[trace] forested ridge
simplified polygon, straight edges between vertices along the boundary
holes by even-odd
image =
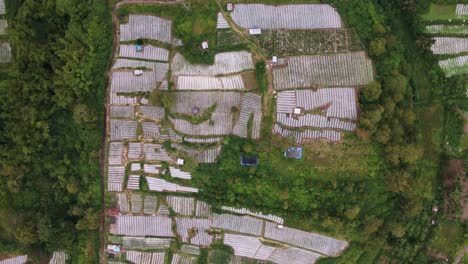
[[[2,70],[0,85],[0,135],[0,175],[0,252],[18,253],[33,252],[37,249],[48,252],[61,249],[70,249],[74,262],[97,263],[97,250],[99,246],[98,232],[100,221],[100,176],[99,151],[104,129],[104,107],[106,71],[112,45],[111,15],[105,1],[93,0],[12,0],[6,2],[9,22],[8,36],[13,49],[14,61]],[[36,256],[32,253],[33,261]]]

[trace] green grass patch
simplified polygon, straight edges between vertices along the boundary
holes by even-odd
[[[429,242],[429,247],[433,250],[439,253],[443,254],[447,256],[454,256],[459,252],[457,252],[466,241],[465,240],[464,235],[466,231],[463,225],[459,223],[441,220],[437,225],[434,231],[434,235]]]
[[[464,18],[458,18],[455,11],[456,11],[456,6],[455,4],[449,5],[431,4],[427,13],[422,15],[422,19],[431,21],[442,20],[448,20],[450,19],[455,20],[461,20]]]

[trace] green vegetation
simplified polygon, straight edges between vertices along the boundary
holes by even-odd
[[[433,21],[438,20],[446,20],[450,19],[455,20],[459,19],[456,14],[455,12],[456,6],[455,4],[448,5],[434,4],[430,4],[429,11],[421,17],[425,20],[429,20]]]
[[[29,252],[32,258],[60,249],[72,252],[72,263],[98,263],[100,242],[98,231],[100,224],[100,213],[101,207],[99,151],[103,136],[106,69],[111,51],[112,34],[110,9],[101,1],[46,1],[25,0],[21,1],[6,1],[10,19],[9,40],[14,50],[14,59],[0,82],[2,124],[0,129],[2,136],[0,163],[0,215],[8,215],[0,219],[0,251],[6,253]]]

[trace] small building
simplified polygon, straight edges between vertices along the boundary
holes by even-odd
[[[272,63],[275,64],[276,64],[278,60],[277,56],[272,56]]]
[[[228,11],[232,11],[233,9],[233,4],[231,3],[227,3],[227,7],[226,7]]]
[[[208,50],[209,45],[208,47],[208,43],[209,42],[206,41],[202,42],[202,49],[206,50],[207,48]]]
[[[242,156],[241,159],[241,165],[246,166],[258,165],[258,157],[254,156]]]
[[[192,114],[196,115],[199,114],[200,110],[198,107],[193,107],[192,110]]]
[[[251,28],[253,29],[249,29],[249,34],[252,35],[260,35],[262,33],[261,28]]]
[[[284,226],[282,224],[278,224],[277,227],[279,229],[284,229]]]
[[[141,52],[145,49],[144,48],[142,44],[136,44],[135,48],[136,46],[136,49],[137,52]]]
[[[108,251],[117,252],[115,253],[120,253],[121,251],[120,247],[117,245],[108,245],[107,248]]]
[[[293,110],[293,114],[298,115],[300,115],[302,111],[302,109],[298,107],[295,107]]]
[[[285,152],[284,153],[284,157],[288,158],[301,159],[302,157],[302,148],[300,147],[291,147]]]
[[[177,161],[177,165],[184,165],[184,159],[178,158]]]
[[[139,76],[143,75],[143,70],[134,70],[134,74],[135,76]]]
[[[440,209],[436,206],[435,205],[432,209],[433,212],[437,213],[439,210]]]

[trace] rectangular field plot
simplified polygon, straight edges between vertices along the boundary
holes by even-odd
[[[211,205],[210,205],[205,202],[201,201],[197,201],[196,205],[195,214],[198,217],[209,217],[212,215],[211,210]]]
[[[468,25],[427,25],[425,28],[425,32],[431,34],[464,34],[462,35],[468,34]]]
[[[151,144],[149,143],[144,145],[143,150],[145,157],[146,161],[160,161],[173,162],[173,159],[171,158],[166,150],[162,145],[158,144]]]
[[[166,196],[166,201],[168,205],[176,214],[180,215],[189,216],[193,215],[194,211],[195,203],[195,199],[192,197]]]
[[[221,145],[212,148],[200,149],[191,148],[177,143],[172,143],[171,146],[176,149],[184,152],[190,157],[196,158],[196,160],[200,163],[212,163],[216,162],[217,158],[219,155],[221,151]]]
[[[130,118],[134,116],[134,107],[132,106],[111,106],[110,109],[110,116],[111,118],[115,117],[119,117]]]
[[[220,11],[217,16],[217,29],[225,29],[230,28],[230,26],[229,24],[222,13]]]
[[[183,243],[189,243],[194,245],[205,246],[209,246],[212,242],[212,236],[206,232],[211,229],[212,221],[208,219],[204,219],[188,218],[177,217],[176,220],[177,232],[181,237]],[[195,236],[191,236],[190,234],[193,233],[193,230],[197,230]]]
[[[263,221],[252,217],[246,216],[239,216],[228,214],[213,214],[213,227],[215,228],[228,230],[240,233],[255,235],[261,235],[262,231]]]
[[[264,30],[261,35],[256,36],[260,45],[266,53],[275,56],[308,55],[312,54],[325,53],[350,52],[363,50],[363,46],[355,32],[344,28],[338,29],[328,29],[306,30]]]
[[[277,28],[294,29],[305,29],[328,28],[339,28],[343,26],[341,19],[337,11],[329,5],[310,4],[292,5],[282,5],[278,6],[259,4],[236,4],[234,10],[231,14],[233,21],[240,26],[244,28],[256,28],[273,29]]]
[[[196,259],[195,257],[183,255],[176,253],[175,255],[174,253],[171,264],[196,264]]]
[[[291,228],[285,227],[282,229],[278,228],[276,224],[267,222],[265,228],[265,232],[264,236],[266,238],[286,243],[303,248],[309,249],[323,254],[329,256],[338,256],[348,245],[347,241],[340,240],[325,236],[313,233],[311,233]]]
[[[253,212],[246,208],[237,208],[225,206],[221,206],[223,207],[220,209],[238,214],[254,216],[255,217],[264,219],[275,222],[283,225],[284,219],[278,216],[272,215],[270,214],[266,215],[260,212]]]
[[[198,246],[188,245],[182,245],[181,248],[181,252],[192,255],[199,255],[200,253],[200,248]]]
[[[165,111],[163,107],[155,106],[140,106],[139,108],[139,112],[146,118],[157,120],[159,120],[164,119],[165,113]]]
[[[121,165],[123,164],[122,160],[124,147],[123,143],[119,142],[111,142],[109,146],[109,154],[108,161],[109,165]]]
[[[341,139],[341,133],[336,131],[330,130],[310,130],[298,131],[290,130],[283,128],[277,124],[275,124],[273,130],[275,133],[280,135],[284,137],[290,137],[295,139],[297,144],[302,144],[304,141],[309,140],[324,139],[333,142],[339,142]]]
[[[0,35],[4,35],[6,34],[7,24],[7,20],[3,19],[0,19]]]
[[[53,252],[53,255],[50,261],[49,260],[49,264],[65,264],[69,258],[69,255],[65,252],[61,251],[59,252],[55,251],[57,252]]]
[[[468,38],[464,38],[444,37],[434,37],[435,42],[431,47],[431,49],[434,54],[456,54],[466,52],[468,52]]]
[[[0,261],[1,264],[24,264],[26,263],[28,259],[27,255],[23,255],[21,256],[13,257]],[[3,0],[0,0],[0,9],[1,7],[1,3],[3,3]],[[0,10],[1,12],[1,8]]]
[[[123,120],[111,119],[110,122],[110,139],[113,141],[127,140],[132,139],[136,139],[137,133],[137,128],[138,124],[136,121],[130,120]]]
[[[468,4],[457,4],[455,14],[456,12],[457,17],[462,18],[468,18]]]
[[[190,187],[187,187],[172,183],[165,180],[153,177],[146,177],[150,191],[163,192],[181,192],[194,193],[198,193],[198,189]]]
[[[144,199],[144,214],[155,214],[158,202],[157,199],[157,197],[148,195],[146,195]]]
[[[453,75],[467,74],[468,72],[468,55],[466,56],[462,56],[439,61],[439,65],[445,73],[446,77],[455,76]]]
[[[174,240],[170,238],[156,238],[134,237],[126,236],[122,238],[122,244],[124,248],[134,250],[160,250],[169,248],[170,244]]]
[[[244,138],[249,137],[256,139],[260,137],[261,124],[262,114],[261,107],[262,99],[260,95],[250,93],[242,95],[242,104],[241,102],[239,117],[233,129],[233,134]],[[251,131],[251,135],[248,135],[248,123],[252,118]]]
[[[157,80],[156,75],[151,72],[143,72],[143,75],[139,76],[135,76],[133,72],[127,71],[129,72],[114,72],[112,75],[111,88],[111,92],[122,93],[144,92],[148,92],[156,88],[156,82]]]
[[[4,0],[0,0],[0,15],[2,15],[6,14],[6,10]]]
[[[11,58],[11,47],[9,43],[7,42],[5,42],[0,44],[0,63],[6,63],[10,62]]]
[[[126,193],[117,193],[116,195],[118,202],[119,210],[124,213],[128,212],[129,210],[129,205],[127,195]]]
[[[309,56],[291,57],[287,59],[287,65],[283,68],[278,68],[273,70],[274,88],[278,90],[293,88],[304,88],[322,86],[358,86],[367,84],[373,80],[373,70],[371,60],[367,58],[365,52],[357,52],[355,53],[345,53],[330,55],[319,55]]]
[[[192,175],[188,172],[183,171],[177,168],[171,166],[169,169],[171,177],[176,178],[184,179],[189,180],[193,179],[192,178]]]
[[[224,244],[231,246],[234,250],[234,255],[239,256],[251,258],[255,258],[258,249],[263,245],[257,237],[244,236],[242,235],[237,235],[226,233],[224,237]]]
[[[135,76],[132,72],[132,75],[136,78],[142,77],[149,74],[154,75],[154,79],[156,82],[160,82],[167,77],[167,73],[169,68],[169,63],[151,62],[127,59],[118,58],[113,66],[113,70],[120,69],[147,69],[143,72],[143,76]],[[130,78],[128,75],[126,78]]]
[[[316,262],[322,255],[312,252],[292,247],[288,248],[278,248],[274,251],[273,251],[268,260],[274,263],[283,264],[312,264]]]
[[[242,76],[239,74],[237,75],[232,75],[224,77],[202,76],[179,76],[177,79],[176,89],[179,90],[242,90],[246,89]]]
[[[115,224],[111,225],[109,233],[118,235],[135,236],[151,236],[168,237],[172,237],[176,236],[172,233],[171,222],[171,218],[163,216],[137,216],[121,215],[117,215]]]
[[[351,122],[343,121],[339,119],[335,118],[328,118],[324,116],[320,115],[307,114],[294,118],[282,113],[277,113],[277,122],[284,126],[295,128],[309,127],[322,128],[328,128],[344,130],[349,131],[354,131],[356,127],[355,123]]]
[[[124,44],[120,45],[119,57],[135,58],[140,59],[150,60],[163,61],[168,61],[169,57],[169,51],[166,49],[149,45],[145,45],[143,50],[141,51],[137,51],[135,45],[131,45]]]
[[[108,166],[108,191],[116,191],[121,192],[123,188],[124,179],[125,173],[125,167],[121,166]]]
[[[137,98],[132,96],[127,96],[121,95],[115,92],[111,92],[110,97],[110,104],[113,105],[136,105],[137,103]]]
[[[212,65],[191,64],[185,60],[185,59],[181,54],[177,53],[174,58],[172,63],[172,67],[173,75],[215,75],[228,74],[240,72],[246,70],[250,70],[254,69],[254,65],[252,57],[252,54],[246,51],[235,51],[233,52],[229,52],[219,53],[215,55],[214,64]]]
[[[145,15],[141,15],[129,14],[128,24],[120,24],[120,41],[125,41],[141,39],[151,39],[156,40],[167,43],[171,43],[171,31],[172,21],[153,16]]]
[[[128,251],[126,253],[126,258],[130,263],[143,264],[164,264],[165,262],[165,252],[153,252],[155,253],[149,252]]]

